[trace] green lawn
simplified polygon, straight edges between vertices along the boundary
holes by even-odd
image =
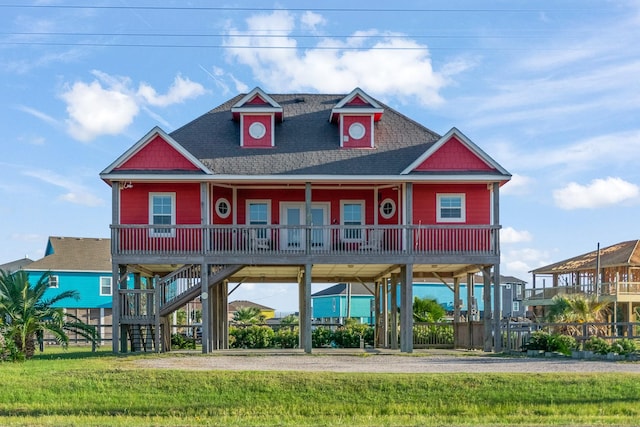
[[[119,357],[106,353],[77,352],[43,355],[23,363],[0,363],[0,425],[167,425],[311,425],[315,426],[396,425],[434,426],[441,425],[637,425],[640,415],[640,374],[368,374],[334,373],[185,371],[135,368],[135,358],[163,356],[133,356]]]

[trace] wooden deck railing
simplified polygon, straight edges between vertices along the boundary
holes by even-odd
[[[586,284],[578,286],[568,286],[546,287],[530,289],[525,289],[525,300],[546,300],[551,299],[557,295],[585,294],[590,295],[611,296],[629,294],[640,294],[640,282],[608,282],[597,285],[593,284]]]
[[[276,255],[315,254],[336,255],[357,253],[362,254],[456,254],[494,255],[498,253],[498,226],[475,225],[441,226],[385,226],[381,225],[349,226],[340,225],[322,226],[294,226],[272,225],[258,226],[236,225],[112,225],[112,254],[117,255],[206,255],[210,254],[227,255],[253,255],[257,254]]]

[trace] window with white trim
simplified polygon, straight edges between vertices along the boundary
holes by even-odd
[[[59,288],[59,276],[55,275],[50,275],[48,279],[48,287],[51,288]]]
[[[395,215],[396,210],[396,206],[395,201],[389,198],[386,198],[381,202],[380,207],[380,213],[381,217],[385,219],[389,219]]]
[[[103,276],[105,277],[100,277],[100,288],[99,292],[100,296],[111,296],[112,294],[112,277],[108,276]]]
[[[220,198],[216,201],[215,208],[216,212],[220,218],[226,218],[230,215],[231,211],[231,206],[229,202],[226,198]]]
[[[520,308],[520,302],[518,301],[513,301],[512,304],[512,313],[514,313],[519,312]]]
[[[465,207],[465,194],[437,194],[437,222],[465,222],[466,218]]]
[[[247,223],[251,225],[266,225],[270,224],[270,205],[269,201],[247,201]],[[257,238],[267,238],[267,232],[266,228],[258,228],[257,231]]]
[[[150,193],[150,216],[149,221],[151,225],[175,225],[175,193]],[[173,237],[175,233],[175,228],[169,228],[155,227],[150,229],[150,236],[155,237]]]
[[[364,224],[364,201],[342,201],[341,205],[342,225],[346,226],[353,225],[360,226]],[[348,228],[344,227],[342,238],[347,241],[358,241],[362,240],[362,228]]]

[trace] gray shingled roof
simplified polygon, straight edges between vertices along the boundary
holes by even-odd
[[[632,240],[619,243],[600,249],[600,268],[622,266],[640,267],[640,240]],[[571,258],[532,270],[536,274],[551,274],[555,273],[560,274],[584,270],[592,270],[596,268],[597,260],[597,250]]]
[[[0,265],[0,270],[2,270],[6,272],[12,273],[21,269],[25,267],[33,262],[34,261],[26,257],[21,259],[13,261]]]
[[[284,108],[284,122],[276,124],[275,131],[276,146],[272,148],[240,148],[240,124],[232,120],[231,107],[245,95],[239,95],[170,134],[174,139],[197,158],[215,174],[228,175],[398,175],[441,137],[439,135],[381,103],[385,111],[380,121],[375,123],[375,149],[339,149],[339,126],[329,122],[331,110],[345,95],[293,94],[269,95]]]
[[[49,245],[51,245],[51,254],[33,262],[24,268],[25,271],[87,271],[110,272],[112,269],[110,247],[110,239],[94,238],[54,237],[49,237]]]

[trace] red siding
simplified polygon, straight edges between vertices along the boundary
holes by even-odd
[[[343,132],[342,136],[343,140],[343,147],[348,148],[368,148],[372,147],[372,127],[371,125],[372,121],[370,115],[359,116],[351,115],[343,115],[342,118],[343,128],[342,126]],[[355,123],[359,123],[364,126],[365,132],[364,136],[360,139],[354,139],[349,134],[349,127]]]
[[[379,199],[378,201],[379,205],[377,209],[378,223],[382,225],[393,225],[399,223],[400,207],[400,203],[399,199],[398,191],[391,188],[380,190],[378,195]],[[386,198],[393,200],[396,205],[396,211],[394,215],[387,219],[383,218],[380,214],[380,205]]]
[[[466,221],[462,224],[471,224],[475,225],[491,223],[490,212],[491,214],[491,193],[487,188],[487,184],[456,184],[424,185],[414,184],[413,199],[413,224],[436,224],[437,194],[444,193],[465,194]]]
[[[176,220],[177,224],[201,224],[200,199],[200,187],[198,183],[188,184],[156,184],[134,183],[132,188],[121,190],[121,205],[120,222],[123,224],[149,224],[149,193],[176,193]]]
[[[156,136],[143,147],[116,170],[198,170],[198,168],[164,140],[161,136]]]
[[[243,146],[246,147],[257,148],[255,147],[265,148],[272,147],[272,120],[271,115],[243,115]],[[249,127],[256,122],[262,123],[265,127],[266,131],[263,137],[259,139],[254,139],[249,133]]]
[[[271,189],[267,190],[257,189],[248,189],[244,190],[238,190],[237,197],[237,220],[239,224],[246,224],[246,204],[247,200],[271,200],[271,224],[281,224],[280,213],[280,202],[297,202],[304,203],[305,195],[305,189]],[[312,198],[314,203],[330,203],[330,223],[339,224],[341,216],[340,207],[340,200],[364,200],[365,204],[365,220],[366,224],[374,224],[374,215],[378,214],[378,208],[374,206],[374,193],[373,189],[351,190],[343,190],[339,191],[326,189],[314,189],[312,192]]]
[[[243,105],[269,105],[267,102],[258,95],[256,95],[250,100]]]
[[[370,104],[364,100],[359,96],[355,96],[352,100],[347,103],[346,106],[369,106]]]
[[[415,169],[418,171],[447,171],[456,170],[475,171],[479,170],[484,171],[494,170],[464,145],[457,139],[457,138],[453,137],[445,143],[440,148]]]
[[[213,193],[211,211],[213,214],[213,224],[232,224],[234,214],[232,205],[233,201],[232,197],[233,195],[231,188],[221,187],[213,187]],[[231,211],[228,217],[222,218],[217,214],[215,209],[216,203],[220,198],[225,198],[229,203],[230,208],[231,206]]]

